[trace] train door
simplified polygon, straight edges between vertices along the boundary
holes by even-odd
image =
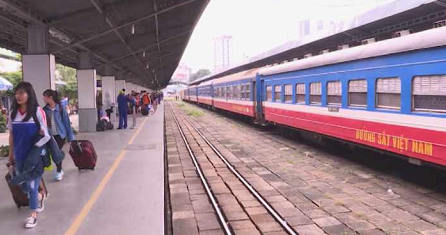
[[[256,97],[257,97],[256,85],[256,81],[254,79],[252,82],[251,89],[250,87],[251,91],[250,93],[253,101],[253,109],[254,115],[256,118],[257,101]]]
[[[256,103],[256,116],[257,122],[263,123],[264,120],[263,115],[263,103],[264,99],[262,89],[263,91],[264,83],[264,79],[263,81],[258,73],[256,76],[256,97],[255,95]]]
[[[210,94],[211,102],[211,106],[214,107],[214,98],[215,98],[217,94],[216,95],[217,90],[215,89],[214,88],[212,84],[210,86]]]

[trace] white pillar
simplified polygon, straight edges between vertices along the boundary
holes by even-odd
[[[116,103],[115,101],[117,96],[115,92],[116,92],[115,81],[115,77],[113,76],[103,76],[102,79],[102,102],[104,106],[105,110],[109,108]]]
[[[27,44],[26,53],[22,56],[23,76],[23,81],[30,82],[33,86],[40,106],[45,105],[43,101],[43,92],[48,89],[52,89],[55,90],[55,69],[56,67],[54,55],[48,53],[49,44],[48,37],[49,31],[47,26],[44,26],[31,24],[27,26]]]
[[[96,124],[98,120],[97,114],[96,99],[97,92],[96,83],[97,80],[96,75],[96,70],[92,69],[84,69],[80,70],[77,70],[78,92],[79,108],[79,132],[96,132]]]
[[[23,80],[32,84],[34,88],[39,104],[39,105],[44,106],[43,96],[43,92],[48,89],[56,90],[55,83],[55,56],[47,54],[40,55],[22,55],[23,75]]]
[[[116,100],[117,95],[116,92],[116,86],[115,77],[113,76],[103,76],[102,79],[102,101],[104,106],[104,110],[112,108],[113,112],[110,117],[112,122],[116,120],[116,108],[113,107],[117,105]]]

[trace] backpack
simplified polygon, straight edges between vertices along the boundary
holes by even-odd
[[[113,130],[114,128],[114,126],[111,122],[107,122],[107,130]]]
[[[106,131],[107,129],[107,121],[102,119],[103,120],[99,120],[96,126],[96,130],[99,131]]]

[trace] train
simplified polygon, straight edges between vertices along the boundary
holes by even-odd
[[[342,49],[273,66],[252,69],[207,81],[195,86],[191,86],[181,92],[181,98],[186,101],[204,105],[250,118],[256,122],[277,125],[304,131],[385,152],[407,157],[410,163],[419,165],[430,164],[442,167],[446,166],[446,26],[373,43]]]

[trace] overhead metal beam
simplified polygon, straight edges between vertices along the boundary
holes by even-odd
[[[22,3],[17,1],[5,0],[0,0],[0,6],[2,5],[4,6],[12,9],[21,17],[39,25],[46,26],[46,23],[42,20],[43,18],[39,16],[35,13],[29,9],[28,9],[22,5],[18,5]],[[96,57],[103,61],[107,61],[108,59],[102,56],[97,53],[93,52],[90,49],[80,44],[78,46],[82,49],[90,52]],[[12,23],[21,28],[26,30],[26,26],[21,24],[17,22]],[[54,41],[52,40],[50,41],[54,43],[57,45],[61,45],[62,44],[58,44]],[[70,48],[70,51],[77,53],[78,52]],[[116,65],[114,66],[120,69],[122,68]],[[13,22],[7,21],[11,23]],[[4,18],[6,17],[1,17]]]
[[[143,20],[145,20],[160,14],[170,11],[197,1],[200,1],[198,0],[188,0],[188,1],[180,3],[171,7],[166,8],[158,12],[149,14],[138,19],[134,20],[124,23],[102,32],[80,40],[62,48],[60,48],[52,52],[53,53],[59,52],[90,41],[115,31],[124,27],[126,27],[139,22]]]
[[[90,1],[97,10],[104,18],[106,22],[112,29],[116,27],[115,26],[109,17],[104,14],[104,12],[101,7],[100,7],[98,2],[95,1],[97,0],[90,0]],[[119,32],[118,29],[113,29],[114,32],[125,46],[129,52],[133,55],[134,59],[142,65],[143,63],[137,57],[133,51],[126,42],[122,36]]]
[[[160,55],[160,51],[159,36],[159,30],[158,15],[155,15],[155,21],[156,35],[156,39],[158,55]],[[154,12],[158,12],[158,7],[157,0],[153,0]],[[162,62],[161,58],[159,58],[158,63],[159,63],[159,67],[162,67]]]
[[[25,6],[22,2],[15,0],[0,0],[0,6],[4,6],[5,8],[9,8],[13,10],[18,16],[29,21],[37,23],[41,25],[45,25],[45,23],[43,19],[44,18],[40,16],[35,12],[29,8]]]
[[[162,56],[156,58],[148,61],[145,61],[146,64],[147,62],[150,66],[150,62],[151,63],[155,61],[158,61],[160,59],[166,58],[171,56],[181,54],[181,52],[173,52],[166,54]],[[124,72],[128,72],[134,69],[135,68],[142,67],[139,65],[134,65],[136,66],[127,67],[125,71],[124,69]],[[149,71],[153,69],[152,67],[151,69],[149,65]],[[100,67],[104,65],[99,65],[101,66],[97,66]]]
[[[67,13],[68,14],[58,16],[51,18],[46,19],[46,22],[47,20],[49,26],[53,26],[64,22],[69,20],[83,15],[84,14],[95,13],[97,10],[93,7],[89,8],[86,8],[71,12]],[[108,15],[107,14],[107,10],[110,6],[114,6],[115,7],[121,5],[127,4],[129,2],[134,2],[134,0],[128,0],[122,1],[118,2],[108,3],[102,4],[102,9],[104,10],[104,14]]]
[[[176,35],[161,41],[158,43],[152,44],[144,48],[135,51],[135,53],[139,53],[149,49],[158,45],[158,44],[162,44],[176,38],[183,36],[188,33],[192,31],[192,29],[189,29],[185,31]],[[102,66],[106,64],[110,64],[123,59],[127,57],[132,55],[132,53],[128,53],[128,54],[123,55],[98,66],[98,67]]]

